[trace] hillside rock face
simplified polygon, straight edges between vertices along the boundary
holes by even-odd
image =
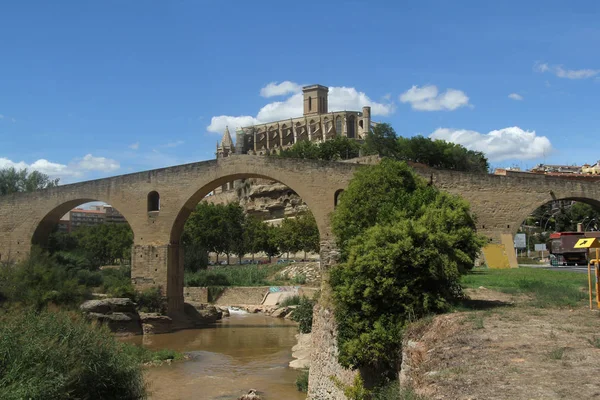
[[[225,192],[221,192],[206,198],[205,201],[216,204],[225,204],[233,202],[238,202],[244,209],[247,215],[251,215],[265,221],[295,216],[308,211],[308,207],[296,193],[288,187],[280,183],[263,179],[253,178],[235,182],[235,188]]]

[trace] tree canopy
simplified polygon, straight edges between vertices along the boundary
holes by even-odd
[[[361,145],[357,141],[340,136],[324,142],[317,143],[307,140],[298,142],[289,148],[282,151],[279,156],[286,158],[296,158],[331,161],[348,159],[358,157]]]
[[[17,170],[13,167],[0,169],[0,195],[6,195],[17,192],[26,192],[58,186],[59,179],[50,179],[49,176],[40,172],[35,170],[30,172],[26,169]]]
[[[194,271],[205,266],[208,261],[207,252],[222,253],[228,255],[233,254],[237,255],[240,261],[245,254],[264,252],[269,258],[277,254],[290,252],[295,253],[300,251],[311,252],[319,252],[319,234],[316,222],[312,214],[300,215],[295,218],[287,218],[283,220],[280,226],[272,226],[252,216],[246,215],[242,207],[238,204],[233,203],[224,205],[201,202],[196,207],[186,222],[182,239],[186,255],[185,268]]]
[[[344,137],[338,136],[333,139],[318,143],[307,141],[301,141],[282,151],[280,157],[334,161],[354,158],[360,155],[378,155],[399,160],[421,163],[436,168],[474,172],[487,173],[489,169],[489,164],[485,155],[481,152],[469,150],[461,145],[441,140],[435,140],[421,136],[408,137],[399,137],[391,125],[386,123],[378,123],[366,136],[363,143]]]

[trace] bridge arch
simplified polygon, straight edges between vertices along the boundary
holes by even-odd
[[[553,196],[550,200],[546,199],[533,201],[525,210],[517,215],[511,216],[506,218],[507,224],[507,229],[509,229],[513,236],[518,232],[521,225],[528,217],[538,209],[552,202],[567,201],[573,201],[588,204],[596,209],[600,210],[600,198],[596,198],[592,197],[588,194],[577,193],[569,194],[565,194],[561,196]]]
[[[135,218],[126,211],[121,210],[126,207],[120,207],[111,202],[95,197],[78,197],[74,199],[61,201],[58,205],[53,205],[49,211],[45,210],[43,216],[34,222],[33,231],[31,235],[30,244],[44,247],[47,245],[49,237],[55,227],[59,222],[61,217],[68,213],[71,210],[81,205],[92,202],[102,202],[110,205],[122,215],[131,228],[135,239]]]
[[[166,292],[170,309],[174,311],[181,309],[183,302],[184,279],[183,250],[180,244],[185,224],[188,218],[198,204],[215,189],[227,182],[251,178],[256,178],[279,182],[294,192],[304,201],[316,220],[322,249],[328,247],[322,243],[331,241],[330,215],[334,208],[337,186],[332,185],[324,186],[322,177],[316,177],[310,173],[306,174],[301,171],[291,172],[289,168],[277,168],[277,163],[269,165],[259,164],[254,166],[246,164],[243,172],[235,169],[235,160],[231,160],[232,168],[221,168],[218,174],[212,175],[193,184],[189,185],[192,189],[185,195],[171,227],[169,238],[169,251],[167,267]],[[223,163],[226,167],[228,162]]]

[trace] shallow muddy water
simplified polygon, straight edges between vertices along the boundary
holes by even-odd
[[[297,325],[291,322],[258,314],[233,314],[213,326],[201,329],[185,330],[167,334],[132,338],[128,340],[153,349],[167,348],[189,353],[193,356],[192,360],[147,369],[145,375],[148,384],[151,400],[217,400],[236,399],[250,389],[256,389],[264,400],[296,400],[305,399],[305,395],[297,391],[294,383],[299,372],[288,367],[288,363],[292,360],[291,349],[296,343]]]

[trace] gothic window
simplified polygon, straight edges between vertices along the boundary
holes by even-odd
[[[336,124],[335,128],[337,136],[342,134],[342,120],[341,116],[337,116],[336,120]]]
[[[355,136],[355,117],[352,115],[348,117],[347,122],[347,137],[350,138],[354,138]]]
[[[312,98],[310,95],[308,99],[309,101],[309,111],[313,110],[312,109]]]
[[[153,191],[148,194],[147,199],[147,211],[150,212],[159,211],[160,209],[160,197],[158,192],[154,191]]]

